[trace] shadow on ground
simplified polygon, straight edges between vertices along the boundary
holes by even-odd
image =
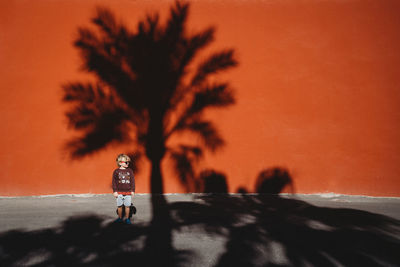
[[[171,232],[178,233],[196,231],[208,236],[220,236],[226,239],[225,248],[221,248],[222,253],[212,266],[388,266],[397,266],[400,261],[399,253],[400,247],[399,236],[400,222],[392,218],[359,210],[316,207],[303,201],[271,195],[239,195],[213,194],[199,197],[187,202],[176,202],[166,205],[171,215]],[[197,264],[190,261],[192,254],[202,253],[201,248],[197,251],[172,249],[167,252],[151,250],[155,246],[146,246],[146,240],[150,232],[157,233],[157,226],[153,224],[134,224],[130,226],[107,223],[103,218],[94,215],[83,217],[72,217],[62,223],[61,227],[32,231],[14,230],[0,234],[0,266],[116,266],[121,265],[150,266],[192,266]],[[155,259],[159,261],[157,265]]]

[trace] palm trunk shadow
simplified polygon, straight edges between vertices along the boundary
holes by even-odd
[[[161,172],[161,167],[160,160],[157,160],[161,156],[157,156],[155,160],[152,160],[151,187],[152,193],[151,197],[152,219],[149,226],[144,251],[145,254],[150,266],[177,266],[185,260],[184,257],[185,252],[179,252],[174,249],[172,242],[172,238],[173,222],[170,213],[169,205],[164,194],[162,194],[163,190],[163,178]]]
[[[153,217],[150,225],[149,230],[146,241],[145,252],[149,259],[150,265],[155,266],[163,266],[164,264],[167,266],[175,266],[174,251],[172,244],[172,231],[171,220],[167,202],[164,195],[160,194],[153,194],[151,198],[153,213]]]

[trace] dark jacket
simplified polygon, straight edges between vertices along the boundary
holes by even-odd
[[[119,168],[113,171],[112,184],[113,192],[126,193],[135,192],[135,180],[134,175],[132,169],[126,168],[128,169],[119,169]]]

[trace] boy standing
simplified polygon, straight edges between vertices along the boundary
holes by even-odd
[[[128,166],[131,160],[129,156],[125,154],[119,154],[116,159],[118,167],[113,173],[112,183],[113,193],[114,197],[116,197],[118,218],[115,222],[124,222],[127,224],[131,224],[129,217],[129,212],[132,201],[132,198],[135,194],[135,182],[134,175],[132,169],[129,169]],[[123,206],[125,206],[125,216],[126,217],[122,218],[123,210]]]

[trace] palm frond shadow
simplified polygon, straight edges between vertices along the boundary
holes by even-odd
[[[128,265],[145,266],[156,266],[156,260],[160,259],[164,260],[169,259],[166,263],[170,266],[180,266],[190,254],[190,251],[154,251],[144,244],[150,230],[157,231],[157,229],[150,229],[150,225],[134,225],[130,226],[118,224],[104,224],[104,218],[94,215],[79,217],[72,217],[63,222],[60,227],[34,231],[29,231],[15,230],[0,234],[0,266],[124,266]],[[159,258],[153,256],[157,254]]]

